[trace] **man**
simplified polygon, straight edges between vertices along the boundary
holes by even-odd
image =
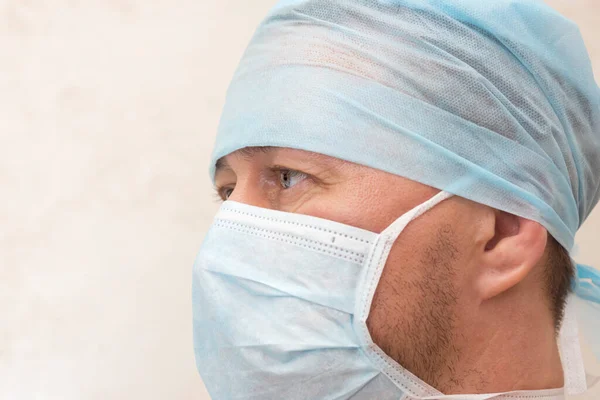
[[[205,240],[194,269],[194,329],[197,366],[213,399],[436,399],[443,398],[562,399],[565,393],[583,393],[594,380],[586,378],[577,339],[576,309],[588,328],[600,321],[600,276],[587,266],[574,267],[569,254],[576,232],[600,196],[600,93],[576,26],[537,1],[423,0],[281,0],[255,33],[230,87],[210,170],[219,194],[225,202]]]

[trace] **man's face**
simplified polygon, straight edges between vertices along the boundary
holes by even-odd
[[[467,322],[481,302],[472,273],[485,249],[486,241],[481,238],[482,226],[489,220],[490,208],[453,196],[408,225],[393,247],[374,297],[368,323],[373,340],[390,356],[426,382],[439,387],[442,381],[462,379],[453,374],[453,366],[460,361],[466,332],[477,329]],[[247,148],[219,159],[216,177],[216,186],[221,198],[269,209],[309,215],[342,223],[379,233],[403,214],[435,195],[438,191],[430,187],[389,173],[315,153],[285,148]]]

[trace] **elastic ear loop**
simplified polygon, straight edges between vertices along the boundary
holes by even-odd
[[[438,395],[438,391],[433,388],[423,385],[417,381],[410,378],[411,374],[407,371],[400,371],[392,365],[388,365],[384,360],[389,357],[382,351],[380,352],[372,340],[366,324],[373,298],[390,251],[397,238],[409,223],[448,198],[454,195],[446,192],[440,192],[424,203],[417,206],[400,217],[381,233],[370,253],[365,275],[361,280],[363,289],[359,290],[362,294],[356,304],[355,319],[355,328],[362,342],[374,353],[381,353],[374,356],[376,364],[380,366],[382,372],[394,382],[401,385],[402,389],[409,391],[413,397],[418,396],[414,391],[414,389],[426,395]],[[400,383],[393,376],[398,373],[402,374],[412,383],[408,386]]]
[[[395,242],[401,233],[410,222],[416,219],[440,203],[449,198],[454,196],[453,194],[442,191],[424,203],[416,207],[396,220],[380,234],[388,240]]]
[[[579,335],[576,317],[575,303],[572,294],[568,296],[562,323],[559,333],[558,343],[564,371],[565,388],[568,395],[577,395],[587,392],[587,383],[584,363],[579,340]]]
[[[453,194],[442,191],[424,203],[417,206],[401,216],[396,220],[381,233],[369,256],[371,262],[375,254],[379,252],[381,245],[383,248],[380,253],[376,256],[379,262],[374,271],[366,271],[370,277],[367,290],[363,291],[364,295],[362,301],[362,310],[356,315],[366,322],[368,316],[375,291],[378,284],[386,261],[392,246],[395,242],[401,233],[409,223],[443,201],[453,196]]]

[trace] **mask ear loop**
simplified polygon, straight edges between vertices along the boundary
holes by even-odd
[[[440,192],[424,203],[414,208],[400,217],[380,234],[372,247],[363,271],[357,291],[358,296],[355,306],[354,328],[366,354],[380,370],[399,387],[414,396],[437,396],[442,395],[437,390],[423,383],[388,357],[372,340],[366,324],[372,303],[373,298],[386,262],[392,247],[398,237],[409,223],[443,201],[454,195],[446,192]]]
[[[585,368],[581,351],[578,328],[576,318],[575,302],[572,293],[567,299],[565,310],[558,340],[560,355],[564,371],[565,389],[568,395],[577,395],[587,392],[587,382]]]
[[[399,218],[381,233],[381,236],[393,242],[395,242],[401,233],[409,223],[422,215],[440,203],[451,197],[455,196],[450,193],[442,191],[424,203],[417,206]]]
[[[409,223],[437,205],[447,199],[453,196],[453,194],[442,191],[424,203],[417,206],[401,216],[383,231],[376,242],[370,253],[366,273],[369,275],[367,279],[367,289],[362,291],[363,297],[359,303],[363,305],[358,313],[355,313],[360,319],[366,322],[370,309],[373,297],[389,254],[393,245],[401,233]],[[372,268],[370,264],[376,262],[375,268]]]

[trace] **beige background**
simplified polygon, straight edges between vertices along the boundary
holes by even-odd
[[[228,82],[253,29],[274,1],[270,0],[199,1],[195,0],[0,0],[0,317],[0,399],[145,399],[208,399],[194,366],[191,335],[190,274],[194,257],[217,206],[207,174],[208,158]],[[551,1],[580,24],[597,68],[600,73],[600,3],[596,0]],[[578,238],[580,261],[600,266],[600,208],[584,226]]]

